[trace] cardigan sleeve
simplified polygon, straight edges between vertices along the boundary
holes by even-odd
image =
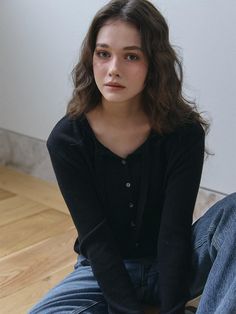
[[[192,217],[200,182],[202,171],[204,156],[204,142],[205,134],[203,129],[198,123],[181,128],[170,137],[166,147],[167,160],[167,166],[165,188],[165,195],[158,241],[159,282],[160,286],[161,310],[161,314],[183,314],[185,304],[188,300],[188,289],[191,261],[191,233]]]
[[[89,259],[94,275],[99,285],[108,304],[108,310],[110,314],[144,314],[141,305],[137,299],[135,290],[117,247],[112,232],[101,207],[92,178],[91,172],[81,153],[81,147],[70,143],[70,139],[67,135],[61,133],[60,129],[56,128],[50,135],[47,141],[47,146],[59,187],[79,235],[80,251],[83,255]]]

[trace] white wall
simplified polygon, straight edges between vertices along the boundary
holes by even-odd
[[[91,20],[98,8],[106,2],[91,0],[87,2],[75,0],[0,0],[0,7],[0,90],[2,110],[0,116],[0,127],[42,139],[46,139],[53,125],[65,112],[66,104],[72,92],[72,82],[70,78],[70,73],[78,58],[79,47]]]
[[[80,44],[94,14],[107,0],[89,0],[85,2],[74,0],[0,0],[0,127],[41,139],[46,139],[55,122],[63,115],[72,91],[72,83],[70,79],[70,73],[77,60]],[[160,9],[166,18],[170,27],[170,37],[173,44],[179,46],[178,50],[183,58],[185,78],[185,93],[196,98],[201,110],[207,111],[212,121],[211,131],[207,139],[208,146],[216,155],[206,160],[201,186],[227,193],[236,191],[236,168],[235,164],[236,154],[234,135],[236,131],[236,110],[234,94],[236,68],[235,64],[236,48],[236,33],[235,29],[236,7],[236,0],[157,0],[153,1]]]
[[[236,191],[236,142],[234,136],[236,133],[236,105],[235,101],[236,69],[235,61],[236,55],[236,29],[235,25],[236,13],[236,0],[200,0],[196,1],[192,0],[161,0],[155,1],[155,3],[166,17],[170,26],[171,41],[175,44],[181,47],[184,65],[185,75],[185,90],[187,94],[195,97],[200,109],[207,112],[212,121],[211,130],[207,138],[207,144],[210,150],[215,153],[215,156],[209,157],[205,164],[201,186],[211,189],[227,193]]]

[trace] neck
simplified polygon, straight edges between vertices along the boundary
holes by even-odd
[[[99,107],[99,113],[102,118],[110,125],[114,126],[115,127],[127,127],[127,123],[132,124],[132,122],[137,123],[147,120],[147,116],[144,112],[140,103],[136,101],[122,102],[109,102],[103,99],[101,104]]]

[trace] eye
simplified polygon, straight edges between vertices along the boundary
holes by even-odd
[[[100,58],[104,59],[108,57],[109,57],[109,53],[105,51],[96,51],[96,55]]]
[[[130,61],[134,61],[139,60],[139,57],[137,55],[133,54],[128,54],[126,57],[127,60]]]

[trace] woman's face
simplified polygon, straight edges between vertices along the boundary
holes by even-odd
[[[108,20],[99,31],[96,42],[96,46],[93,57],[93,71],[96,84],[102,95],[102,98],[109,102],[124,102],[136,100],[139,101],[139,98],[144,88],[144,84],[147,74],[148,66],[146,58],[141,48],[141,38],[139,32],[136,27],[132,24],[117,20]],[[123,87],[108,86],[115,83],[119,84]]]

